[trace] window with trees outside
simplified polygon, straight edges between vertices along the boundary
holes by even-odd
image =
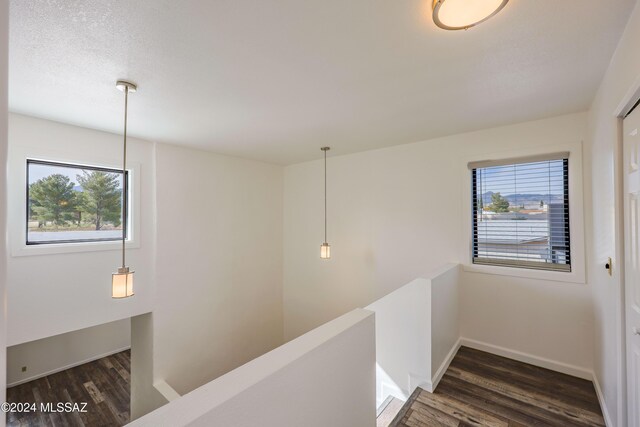
[[[494,161],[471,163],[473,196],[473,264],[480,264],[571,272],[571,265],[569,214],[569,186],[568,171],[569,165],[568,152],[517,161]]]
[[[122,224],[123,174],[121,170],[27,159],[27,222],[26,245],[91,242],[120,240],[127,232],[127,224]],[[128,182],[128,173],[124,182]]]

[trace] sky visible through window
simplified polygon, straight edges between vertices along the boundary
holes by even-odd
[[[535,194],[544,197],[556,199],[564,194],[563,179],[563,160],[500,166],[478,169],[479,173],[478,182],[481,187],[482,194],[488,192],[499,193],[504,196],[523,194]],[[515,197],[509,197],[516,202]]]
[[[97,168],[33,161],[28,161],[28,185],[27,244],[35,244],[113,240],[122,239],[122,173],[112,169]]]

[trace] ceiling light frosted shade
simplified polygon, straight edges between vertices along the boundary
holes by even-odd
[[[483,22],[498,13],[508,2],[508,0],[433,0],[433,20],[438,27],[449,30],[458,30],[467,29]]]
[[[331,255],[331,248],[329,244],[325,242],[321,246],[320,255],[321,259],[330,259]]]
[[[133,289],[134,271],[129,271],[128,267],[119,268],[117,273],[112,273],[112,298],[122,298],[129,297],[134,295]]]

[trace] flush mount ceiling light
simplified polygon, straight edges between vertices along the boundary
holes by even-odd
[[[125,81],[117,81],[116,86],[117,89],[124,92],[125,96],[124,121],[123,156],[122,181],[122,261],[122,265],[117,272],[112,274],[112,298],[124,298],[134,296],[133,285],[134,271],[130,271],[129,267],[126,266],[125,257],[126,234],[127,229],[126,224],[128,209],[127,210],[128,200],[128,181],[126,171],[127,145],[127,124],[128,102],[128,94],[136,92],[137,86],[131,82]]]
[[[331,248],[327,241],[327,178],[326,159],[327,151],[330,150],[330,147],[322,147],[321,149],[324,154],[324,237],[324,241],[321,246],[320,257],[322,259],[330,259],[331,255]]]
[[[505,7],[509,0],[433,0],[433,20],[438,27],[448,30],[465,30],[481,23],[487,20],[496,14]]]

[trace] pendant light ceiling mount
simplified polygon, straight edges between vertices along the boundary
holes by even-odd
[[[123,92],[127,89],[129,93],[135,93],[137,90],[137,85],[131,82],[124,80],[118,80],[116,83],[116,88],[121,91]]]
[[[499,13],[507,4],[509,0],[433,0],[432,9],[434,23],[439,27],[446,30],[465,30],[484,22]]]

